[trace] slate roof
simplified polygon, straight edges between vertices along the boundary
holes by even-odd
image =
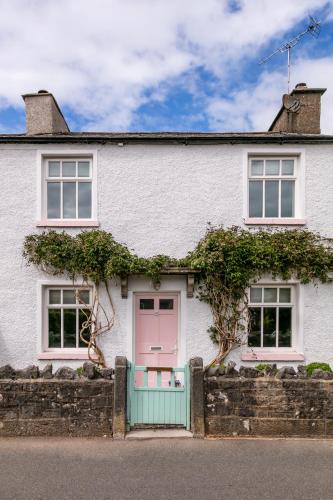
[[[171,143],[192,144],[226,144],[274,143],[287,144],[285,143],[319,144],[329,144],[333,143],[333,135],[313,134],[282,133],[274,132],[248,132],[232,133],[227,132],[223,133],[207,132],[70,132],[65,134],[45,134],[37,135],[15,134],[0,134],[0,143],[15,143],[19,144],[32,143],[38,144],[53,143],[75,143],[79,144],[98,143],[122,143],[126,144],[133,143]]]

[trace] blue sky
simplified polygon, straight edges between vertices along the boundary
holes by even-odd
[[[24,132],[25,124],[22,94],[45,88],[54,93],[72,130],[108,131],[135,130],[149,131],[166,130],[238,131],[267,130],[280,106],[282,94],[287,91],[286,54],[279,54],[261,67],[257,61],[307,27],[309,13],[321,21],[321,33],[318,40],[306,35],[293,50],[292,86],[301,81],[311,86],[329,88],[323,98],[322,129],[323,133],[333,133],[333,1],[315,0],[281,1],[264,0],[94,0],[1,0],[0,37],[0,133]]]

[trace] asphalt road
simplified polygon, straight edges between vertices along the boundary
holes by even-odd
[[[107,499],[192,499],[251,499],[259,500],[266,499],[299,499],[306,500],[333,499],[333,441],[315,440],[163,440],[114,442],[106,439],[57,439],[33,438],[5,439],[0,439],[0,500],[96,499]]]

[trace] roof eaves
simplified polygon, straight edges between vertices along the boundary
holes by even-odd
[[[205,144],[223,144],[278,143],[333,143],[333,136],[329,135],[270,132],[240,133],[186,133],[182,132],[144,133],[138,133],[134,132],[128,133],[88,133],[73,133],[59,134],[25,135],[26,134],[0,134],[0,143],[34,144],[57,143],[77,143],[81,144],[98,143],[122,143],[126,144],[137,143],[173,143],[186,145]]]

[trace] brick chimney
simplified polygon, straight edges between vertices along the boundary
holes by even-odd
[[[69,128],[61,111],[53,95],[45,90],[39,90],[38,93],[25,94],[22,97],[25,103],[26,117],[26,135],[45,134],[64,134],[70,132]]]
[[[308,88],[305,83],[299,83],[291,93],[283,95],[282,106],[270,127],[268,131],[276,132],[310,134],[320,134],[321,97],[327,89],[323,88]]]

